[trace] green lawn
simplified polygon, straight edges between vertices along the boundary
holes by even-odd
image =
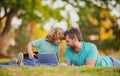
[[[61,66],[52,67],[48,66],[38,66],[34,67],[26,66],[20,66],[18,67],[0,67],[0,76],[120,76],[120,67],[84,67],[86,66],[81,67],[77,67],[73,66],[69,67]]]
[[[75,66],[68,67],[62,66],[50,66],[52,67],[48,66],[36,66],[32,67],[28,66],[18,66],[16,67],[0,67],[0,76],[120,76],[120,67],[89,67],[83,66],[79,67]],[[0,63],[3,62],[8,62],[11,60],[9,59],[0,59]],[[62,57],[60,60],[60,62],[63,62],[64,61]]]

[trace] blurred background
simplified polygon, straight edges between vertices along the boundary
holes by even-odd
[[[76,27],[80,29],[82,33],[83,42],[84,41],[88,41],[93,43],[96,44],[101,55],[111,55],[120,58],[120,0],[0,0],[0,57],[15,57],[18,52],[22,51],[27,54],[27,43],[30,41],[41,38],[46,37],[47,34],[50,29],[56,26],[62,27],[65,31],[68,28],[72,27]],[[60,56],[64,56],[64,50],[66,44],[64,40],[61,44]],[[32,50],[36,51],[36,47]]]

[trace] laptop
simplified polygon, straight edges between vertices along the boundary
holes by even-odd
[[[40,65],[44,65],[53,66],[57,66],[58,64],[58,60],[56,54],[37,54]]]

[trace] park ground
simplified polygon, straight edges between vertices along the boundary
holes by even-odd
[[[79,66],[80,67],[76,66],[69,66],[71,67],[63,66],[19,66],[15,67],[12,66],[8,67],[0,67],[0,76],[120,76],[120,67],[95,67]],[[3,62],[7,62],[10,60],[8,59],[0,59],[0,63]]]

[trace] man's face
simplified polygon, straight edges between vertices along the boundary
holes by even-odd
[[[71,47],[74,47],[74,39],[69,38],[69,36],[67,34],[65,38],[66,38],[66,44]]]

